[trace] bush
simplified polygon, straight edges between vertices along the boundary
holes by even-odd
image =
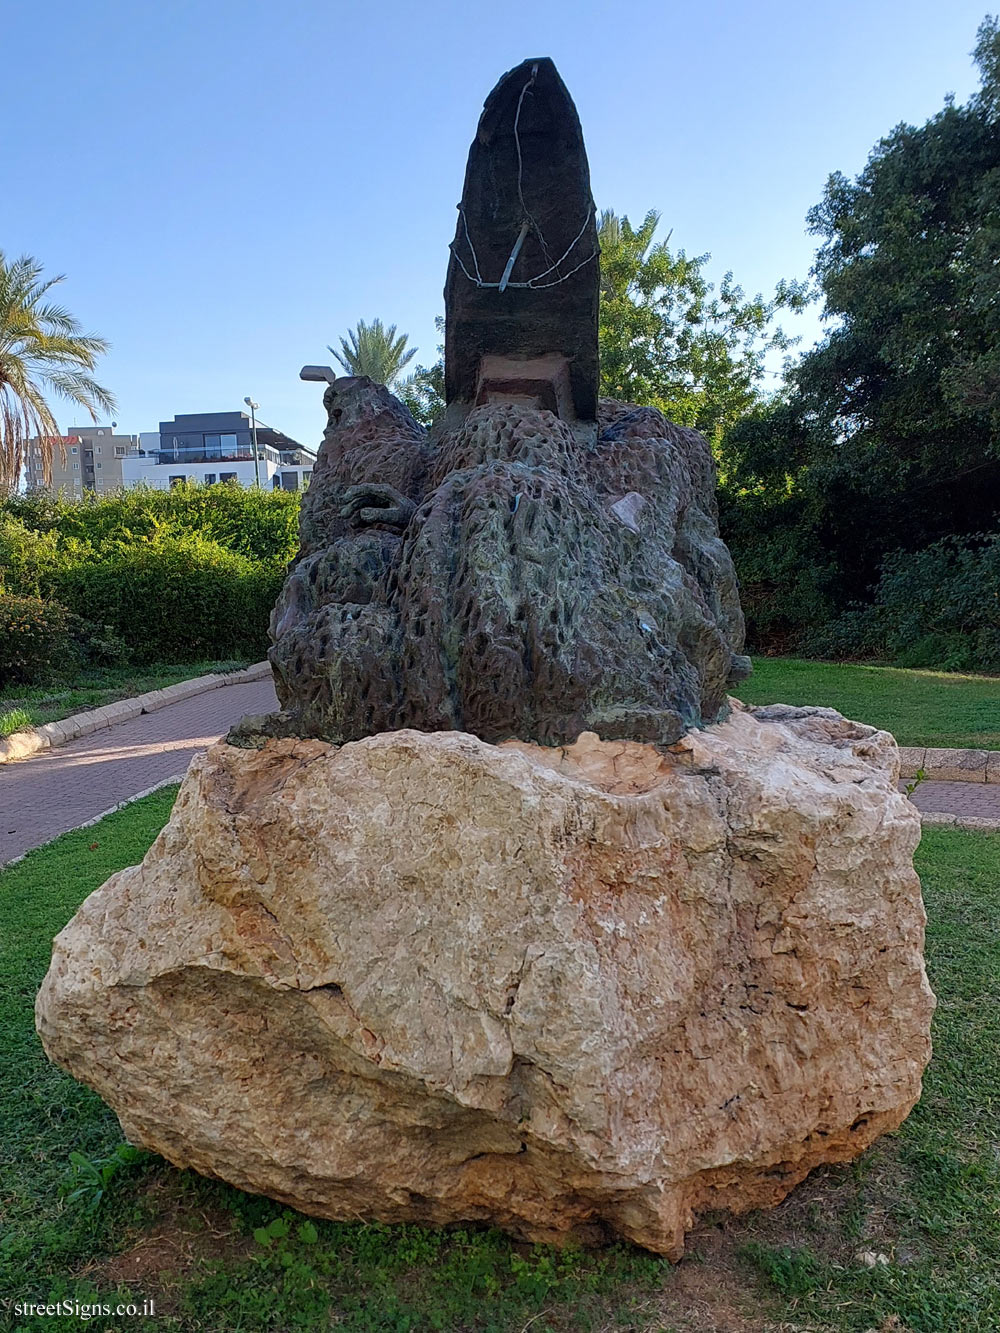
[[[201,536],[187,535],[142,542],[93,563],[83,563],[55,572],[52,591],[69,608],[125,640],[130,661],[139,664],[161,661],[190,661],[208,657],[261,657],[266,650],[269,613],[279,593],[284,571],[282,562],[257,563]]]
[[[854,607],[836,619],[826,629],[808,634],[803,643],[805,651],[826,656],[867,656],[884,658],[905,667],[1000,671],[1000,533],[946,538],[914,553],[898,551],[885,560],[873,605]]]
[[[53,599],[88,623],[74,622],[76,648],[84,661],[97,665],[262,656],[266,648],[268,616],[279,592],[285,565],[296,551],[299,496],[293,493],[184,485],[167,492],[139,489],[73,500],[37,492],[0,501],[0,592],[16,597]]]
[[[37,598],[0,594],[0,686],[43,683],[71,673],[80,666],[85,655],[83,623],[62,604]]]
[[[60,555],[57,536],[54,532],[42,532],[34,530],[18,519],[0,512],[0,593],[26,597],[38,597],[42,594],[50,573],[60,561]]]
[[[100,496],[89,495],[77,500],[37,492],[8,498],[3,507],[8,517],[19,521],[22,526],[40,534],[53,534],[60,548],[84,547],[101,555],[129,550],[139,543],[169,536],[199,535],[234,553],[266,563],[291,560],[297,546],[299,493],[250,489],[227,485],[202,486],[187,484],[164,491],[141,487]]]
[[[775,502],[771,497],[749,494],[736,494],[723,488],[720,494],[720,528],[733,556],[747,628],[747,651],[756,654],[790,653],[797,648],[803,627],[826,623],[838,610],[834,597],[835,571],[826,553],[819,548],[809,528],[808,516],[798,502],[786,499]]]

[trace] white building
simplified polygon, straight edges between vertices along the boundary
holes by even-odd
[[[256,434],[256,462],[254,454],[254,437],[249,416],[242,412],[179,415],[169,422],[160,422],[160,431],[140,434],[138,451],[122,459],[122,484],[129,488],[140,484],[163,490],[188,481],[206,485],[228,482],[250,487],[259,484],[263,488],[296,491],[308,485],[316,459],[316,454],[278,431],[258,423]]]
[[[205,485],[230,482],[249,488],[256,484],[258,475],[261,488],[295,491],[306,488],[312,475],[315,457],[305,457],[299,461],[286,462],[272,450],[260,445],[257,471],[252,456],[217,460],[177,460],[171,456],[163,459],[159,446],[159,435],[145,432],[140,440],[140,451],[122,459],[122,485],[127,488],[143,485],[156,489],[166,490],[187,481]],[[307,456],[310,451],[302,450],[302,454]]]

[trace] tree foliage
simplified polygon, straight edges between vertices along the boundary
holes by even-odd
[[[357,328],[348,330],[348,337],[340,339],[340,351],[328,345],[330,351],[349,376],[368,376],[376,383],[392,388],[404,368],[416,353],[416,348],[405,348],[409,337],[405,334],[397,335],[395,325],[384,326],[379,317],[368,323],[359,319]]]
[[[710,256],[688,257],[684,251],[670,252],[668,240],[652,244],[660,215],[651,210],[639,228],[609,210],[599,215],[601,281],[599,336],[602,396],[661,408],[671,420],[717,435],[761,402],[767,352],[788,349],[793,343],[773,321],[778,309],[800,310],[809,299],[805,284],[782,281],[770,302],[758,295],[748,300],[729,272],[723,276],[717,294],[702,272]],[[444,347],[439,345],[437,362],[431,367],[419,366],[399,388],[399,394],[419,421],[430,425],[444,409]],[[439,316],[435,325],[443,340],[444,320]]]
[[[42,265],[28,254],[9,262],[0,250],[0,496],[16,490],[23,465],[27,440],[34,439],[41,450],[45,479],[50,482],[53,451],[60,443],[60,432],[48,399],[53,394],[84,409],[95,422],[98,409],[111,414],[115,409],[114,397],[91,376],[98,359],[109,347],[103,339],[82,332],[79,324],[66,309],[47,297],[53,287],[64,280],[64,274],[44,279]]]
[[[723,445],[728,531],[744,564],[758,562],[762,542],[775,537],[800,553],[800,567],[824,552],[827,608],[831,613],[872,594],[885,558],[894,551],[917,551],[949,536],[984,532],[996,527],[1000,494],[1000,30],[993,18],[981,26],[975,54],[982,78],[981,91],[963,106],[950,101],[923,126],[899,125],[875,146],[863,171],[854,181],[837,172],[829,178],[822,201],[809,214],[810,227],[821,242],[815,265],[830,331],[791,371],[785,396],[730,431]]]
[[[438,360],[429,367],[418,364],[413,372],[399,387],[398,395],[418,422],[426,426],[432,425],[445,409],[444,340],[445,322],[443,316],[436,316],[435,328],[442,341],[437,346]]]
[[[657,406],[672,420],[717,436],[761,401],[767,353],[790,348],[792,340],[773,322],[778,309],[801,310],[809,298],[805,283],[781,282],[768,302],[760,294],[749,299],[727,271],[716,290],[703,273],[710,256],[688,257],[683,249],[672,253],[668,238],[653,244],[660,214],[650,210],[638,228],[608,209],[600,215],[598,230],[601,252],[601,289],[599,334],[602,395],[625,401]]]

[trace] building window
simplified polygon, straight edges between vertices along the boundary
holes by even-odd
[[[216,483],[217,477],[215,473],[206,473],[204,477],[204,484],[208,485]]]
[[[103,451],[101,446],[97,446],[95,451],[99,454]]]
[[[169,477],[169,484],[171,488],[184,484],[187,478],[183,475],[173,475]]]
[[[115,446],[115,457],[122,457],[126,456],[126,447],[122,446]]]
[[[102,464],[101,462],[97,462],[96,466],[99,470],[100,469],[102,468]]]
[[[235,472],[221,472],[219,475],[220,482],[237,482],[238,478],[238,474]]]
[[[103,430],[98,430],[97,433],[98,436],[103,436],[104,432]]]
[[[234,456],[237,450],[237,434],[224,434],[219,437],[223,456]]]
[[[76,455],[78,452],[78,447],[76,446],[72,446],[70,450],[71,454]]]
[[[74,462],[73,465],[73,470],[79,470],[79,462]]]

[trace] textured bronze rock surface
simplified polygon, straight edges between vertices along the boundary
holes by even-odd
[[[551,412],[506,403],[475,408],[458,428],[429,436],[390,393],[365,379],[344,378],[325,391],[329,423],[301,516],[301,545],[272,618],[272,660],[283,714],[263,730],[342,742],[408,726],[427,731],[457,729],[494,743],[513,738],[559,746],[590,730],[602,737],[671,744],[689,729],[723,716],[727,686],[746,675],[742,617],[731,558],[718,533],[712,458],[699,433],[671,425],[654,409],[602,402],[597,439],[588,439]]]
[[[492,746],[460,732],[394,732],[337,748],[312,740],[270,740],[257,752],[220,744],[193,761],[169,823],[140,866],[121,872],[90,897],[58,938],[36,1009],[45,1050],[113,1106],[128,1137],[171,1160],[325,1217],[428,1222],[486,1221],[532,1241],[628,1239],[676,1258],[698,1212],[774,1205],[817,1164],[848,1160],[902,1120],[919,1095],[933,1003],[921,961],[924,915],[911,855],[919,837],[918,812],[894,789],[899,767],[893,738],[821,710],[741,711],[724,724],[688,735],[675,752],[584,736],[574,747]]]

